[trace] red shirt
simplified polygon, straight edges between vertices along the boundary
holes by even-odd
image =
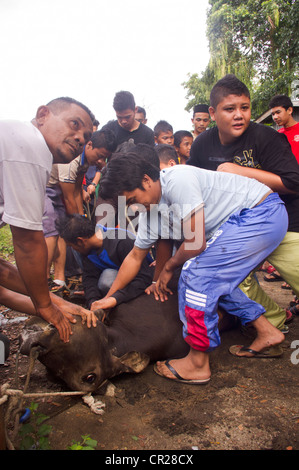
[[[299,122],[294,125],[290,127],[284,128],[284,127],[278,130],[278,132],[283,133],[285,134],[291,146],[293,154],[294,154],[298,163],[299,163]]]

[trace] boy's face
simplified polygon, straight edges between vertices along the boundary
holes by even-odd
[[[197,135],[205,131],[210,123],[210,117],[208,113],[195,113],[193,118],[192,121],[192,122],[194,126],[194,131]]]
[[[216,121],[218,129],[220,141],[223,145],[227,145],[233,142],[245,132],[250,123],[251,115],[250,98],[244,95],[239,96],[231,94],[225,97],[220,101],[215,109],[211,106],[209,110],[212,120]]]
[[[128,108],[128,109],[121,111],[116,111],[116,115],[119,125],[126,130],[130,131],[134,127],[135,123],[135,109],[133,110]]]
[[[100,170],[104,167],[106,163],[106,159],[110,157],[111,156],[111,152],[107,150],[107,149],[103,147],[99,148],[95,147],[93,149],[91,141],[89,142],[88,142],[85,148],[85,155],[89,165],[96,165]]]
[[[290,106],[287,111],[284,107],[279,106],[271,109],[272,117],[273,121],[279,126],[281,126],[285,127],[290,119],[293,110]]]
[[[144,175],[142,183],[144,190],[137,188],[132,191],[124,191],[122,195],[126,197],[126,202],[128,206],[133,205],[141,205],[141,207],[138,207],[139,212],[150,211],[151,207],[150,206],[154,204],[158,204],[161,198],[161,190],[160,179],[154,182],[148,175]]]
[[[183,137],[180,144],[176,149],[179,156],[179,157],[183,157],[189,159],[190,155],[190,152],[193,141],[193,138],[191,137],[185,136],[187,137]]]
[[[173,132],[169,131],[167,132],[162,132],[158,135],[160,136],[155,137],[155,142],[158,144],[164,144],[173,145],[174,141],[174,139]]]

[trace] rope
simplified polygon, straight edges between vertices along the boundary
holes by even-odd
[[[27,393],[30,378],[34,365],[39,353],[39,346],[30,350],[30,358],[28,370],[24,387],[24,390],[10,389],[8,383],[1,386],[0,389],[0,406],[8,401],[8,406],[4,420],[4,428],[6,443],[8,450],[15,450],[15,449],[12,443],[18,433],[19,427],[19,421],[20,415],[23,409],[23,403],[26,398],[40,398],[54,396],[82,396],[83,401],[87,404],[94,413],[99,414],[103,414],[105,405],[104,403],[100,401],[96,402],[89,392],[87,395],[86,392],[81,391],[63,392],[43,392]],[[12,439],[8,438],[7,428],[10,421],[14,421],[14,427]],[[15,365],[18,366],[18,357]]]

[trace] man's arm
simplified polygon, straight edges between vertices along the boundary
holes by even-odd
[[[21,293],[26,293],[30,296],[36,310],[36,314],[55,326],[58,330],[61,338],[65,341],[68,341],[71,330],[69,321],[75,322],[75,319],[69,314],[64,315],[60,310],[51,300],[48,287],[46,272],[47,258],[47,249],[44,237],[42,231],[34,231],[12,226],[11,229],[13,239],[15,258],[19,273],[25,287],[26,292],[21,289]],[[11,290],[15,287],[14,282],[9,282],[4,286]]]
[[[266,171],[259,169],[248,167],[242,166],[234,163],[226,162],[218,166],[217,171],[226,172],[236,174],[247,177],[255,179],[260,182],[266,185],[271,189],[276,192],[280,194],[295,194],[295,192],[288,189],[283,183],[281,177],[276,174]]]
[[[82,283],[86,301],[86,304],[90,309],[93,302],[97,301],[100,297],[100,293],[98,287],[98,282],[102,271],[96,267],[94,263],[86,256],[82,256],[82,265],[83,269],[82,278]]]
[[[124,260],[118,272],[117,276],[107,294],[103,299],[97,302],[96,308],[109,308],[114,307],[117,303],[116,299],[112,295],[116,292],[126,287],[137,275],[141,267],[143,261],[149,251],[150,250],[140,249],[134,246],[133,248]]]
[[[79,210],[78,204],[76,200],[76,187],[75,183],[60,183],[60,186],[62,191],[67,213],[69,214],[73,214],[80,213]]]

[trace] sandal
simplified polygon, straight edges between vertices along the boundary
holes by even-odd
[[[269,276],[270,277],[264,276],[264,280],[267,282],[272,282],[283,281],[283,278],[278,274],[276,274],[273,270],[273,272],[269,274]]]
[[[284,282],[283,283],[281,286],[282,290],[283,289],[291,290],[292,289],[290,285],[288,283]]]
[[[292,314],[293,315],[299,315],[299,308],[297,308],[297,305],[293,305],[295,306],[292,306],[289,310]]]

